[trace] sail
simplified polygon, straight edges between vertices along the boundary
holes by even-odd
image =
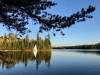
[[[33,49],[34,56],[36,57],[37,53],[38,49],[37,51],[37,46],[35,45]]]

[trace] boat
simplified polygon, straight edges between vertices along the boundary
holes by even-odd
[[[38,50],[37,51],[37,46],[35,45],[33,49],[33,53],[35,57],[36,57]]]

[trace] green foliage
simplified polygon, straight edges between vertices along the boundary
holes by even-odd
[[[40,32],[45,31],[51,31],[49,30],[54,29],[56,31],[61,31],[63,30],[61,29],[67,28],[78,22],[86,21],[88,17],[89,18],[92,18],[91,13],[95,11],[95,7],[90,5],[89,6],[87,9],[82,8],[81,10],[67,17],[68,16],[61,16],[57,14],[48,13],[46,10],[46,9],[51,8],[51,7],[56,5],[58,3],[55,3],[51,0],[0,0],[0,23],[2,23],[6,28],[10,30],[13,29],[17,31],[22,34],[26,34],[24,33],[29,32],[28,28],[25,26],[27,25],[29,21],[27,21],[31,18],[33,20],[34,24],[40,25]],[[62,31],[61,33],[63,35]]]
[[[33,49],[33,48],[35,45],[36,44],[38,49],[41,50],[50,49],[51,47],[50,39],[50,35],[49,35],[43,40],[39,35],[39,33],[37,33],[37,40],[30,40],[27,34],[26,37],[22,39],[18,38],[17,37],[16,35],[12,33],[11,35],[11,33],[7,35],[5,34],[4,36],[0,37],[0,49],[3,50],[29,50]]]
[[[37,33],[37,46],[39,50],[45,49],[43,50],[51,49],[51,48],[50,35],[48,34],[46,38],[44,40],[40,38],[42,37],[39,36],[39,33]]]

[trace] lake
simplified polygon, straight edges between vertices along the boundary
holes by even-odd
[[[55,49],[55,50],[53,49],[52,51],[38,52],[36,58],[32,52],[14,52],[0,53],[0,75],[100,75],[100,51],[98,50],[89,50],[91,51],[87,50],[88,51],[80,49],[78,50],[72,49],[74,50],[70,49],[61,49],[59,50]]]

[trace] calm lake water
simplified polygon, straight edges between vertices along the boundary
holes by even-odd
[[[58,49],[50,51],[42,52],[38,52],[36,58],[32,52],[14,52],[0,53],[0,75],[100,75],[100,51],[98,50],[85,51],[81,49],[82,50],[74,50],[68,49],[70,50],[65,49],[57,50]]]

